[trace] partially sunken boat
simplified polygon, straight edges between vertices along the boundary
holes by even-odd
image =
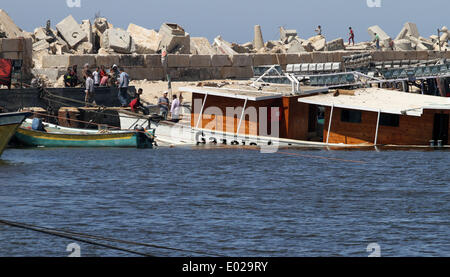
[[[321,129],[318,123],[319,110],[313,105],[299,103],[297,99],[311,95],[327,92],[327,88],[301,86],[293,87],[289,85],[241,82],[216,87],[208,86],[186,87],[179,88],[180,92],[192,93],[192,106],[189,118],[179,123],[167,121],[153,122],[156,129],[155,135],[157,141],[175,144],[210,144],[267,146],[274,145],[291,146],[289,145],[323,147],[321,140]],[[140,115],[127,114],[121,113],[121,125],[122,129],[134,128],[136,125],[147,126],[147,117]]]
[[[220,87],[211,87],[201,86],[180,88],[180,91],[192,93],[192,108],[189,121],[177,123],[167,121],[151,122],[156,128],[156,139],[167,143],[178,144],[207,144],[252,145],[265,146],[270,145],[320,147],[369,147],[386,145],[415,147],[420,146],[448,146],[450,103],[450,98],[439,97],[374,88],[351,90],[333,90],[329,92],[327,88],[309,87],[300,87],[296,90],[284,85],[265,84],[259,88],[241,84]],[[122,128],[133,128],[137,125],[146,126],[150,123],[149,117],[130,114],[121,115]]]

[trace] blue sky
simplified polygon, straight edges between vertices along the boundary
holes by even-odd
[[[19,27],[30,32],[37,26],[44,26],[47,19],[51,20],[53,26],[65,17],[71,13],[79,22],[83,19],[92,19],[97,12],[108,19],[114,26],[126,29],[129,23],[134,23],[148,28],[159,29],[162,22],[174,22],[180,24],[193,36],[205,36],[211,41],[218,35],[229,41],[244,43],[253,39],[253,27],[257,24],[262,26],[263,35],[265,40],[279,39],[278,27],[283,26],[290,29],[297,29],[300,37],[305,38],[312,36],[317,25],[321,25],[328,40],[340,37],[346,38],[349,25],[354,28],[357,41],[369,40],[367,28],[373,25],[379,25],[390,35],[395,37],[401,29],[404,23],[409,21],[416,23],[422,36],[426,37],[437,32],[437,28],[446,25],[450,27],[449,13],[450,7],[450,0],[368,0],[372,1],[381,1],[381,8],[369,8],[366,0],[323,0],[319,1],[289,0],[171,0],[167,1],[123,0],[81,0],[81,8],[69,8],[65,0],[42,0],[38,1],[22,0],[7,1],[2,0],[1,8],[7,11]]]

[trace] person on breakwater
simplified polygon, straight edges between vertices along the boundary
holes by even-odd
[[[373,35],[375,36],[374,41],[376,44],[377,51],[378,50],[380,50],[380,38],[378,34],[376,33]]]
[[[354,42],[355,35],[353,30],[352,27],[349,27],[349,44],[348,42],[349,46],[352,40],[353,46],[355,45],[355,40]]]
[[[320,24],[315,31],[316,32],[318,36],[322,35],[322,29]]]

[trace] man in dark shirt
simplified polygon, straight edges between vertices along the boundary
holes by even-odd
[[[72,82],[73,84],[72,77],[72,68],[70,67],[67,68],[67,72],[64,76],[64,83],[65,87],[72,87]]]

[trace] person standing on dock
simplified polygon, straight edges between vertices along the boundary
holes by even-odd
[[[165,91],[163,96],[159,98],[158,103],[158,105],[160,109],[160,116],[161,116],[165,119],[167,119],[167,117],[169,110],[169,104],[170,106],[169,100],[167,97],[169,92]]]
[[[98,66],[95,71],[91,74],[93,74],[94,85],[95,87],[99,87],[100,85],[100,69]]]
[[[349,46],[351,41],[352,41],[354,47],[355,44],[355,40],[354,42],[355,35],[353,30],[352,27],[349,27]]]
[[[178,99],[176,94],[174,94],[173,97],[173,99],[171,107],[171,117],[173,122],[179,122],[180,118],[179,113],[180,115],[180,103],[179,99]]]
[[[67,89],[67,87],[71,87],[73,86],[72,73],[72,68],[70,67],[67,68],[67,72],[64,76],[64,84]]]
[[[85,100],[86,106],[90,105],[87,103],[93,103],[95,106],[94,91],[95,93],[94,81],[92,77],[92,72],[89,70],[87,70],[86,73],[86,77],[85,96]]]
[[[125,72],[123,68],[120,68],[120,72],[118,84],[119,90],[118,97],[122,107],[127,107],[128,105],[128,90],[130,79],[129,80],[129,75]]]

